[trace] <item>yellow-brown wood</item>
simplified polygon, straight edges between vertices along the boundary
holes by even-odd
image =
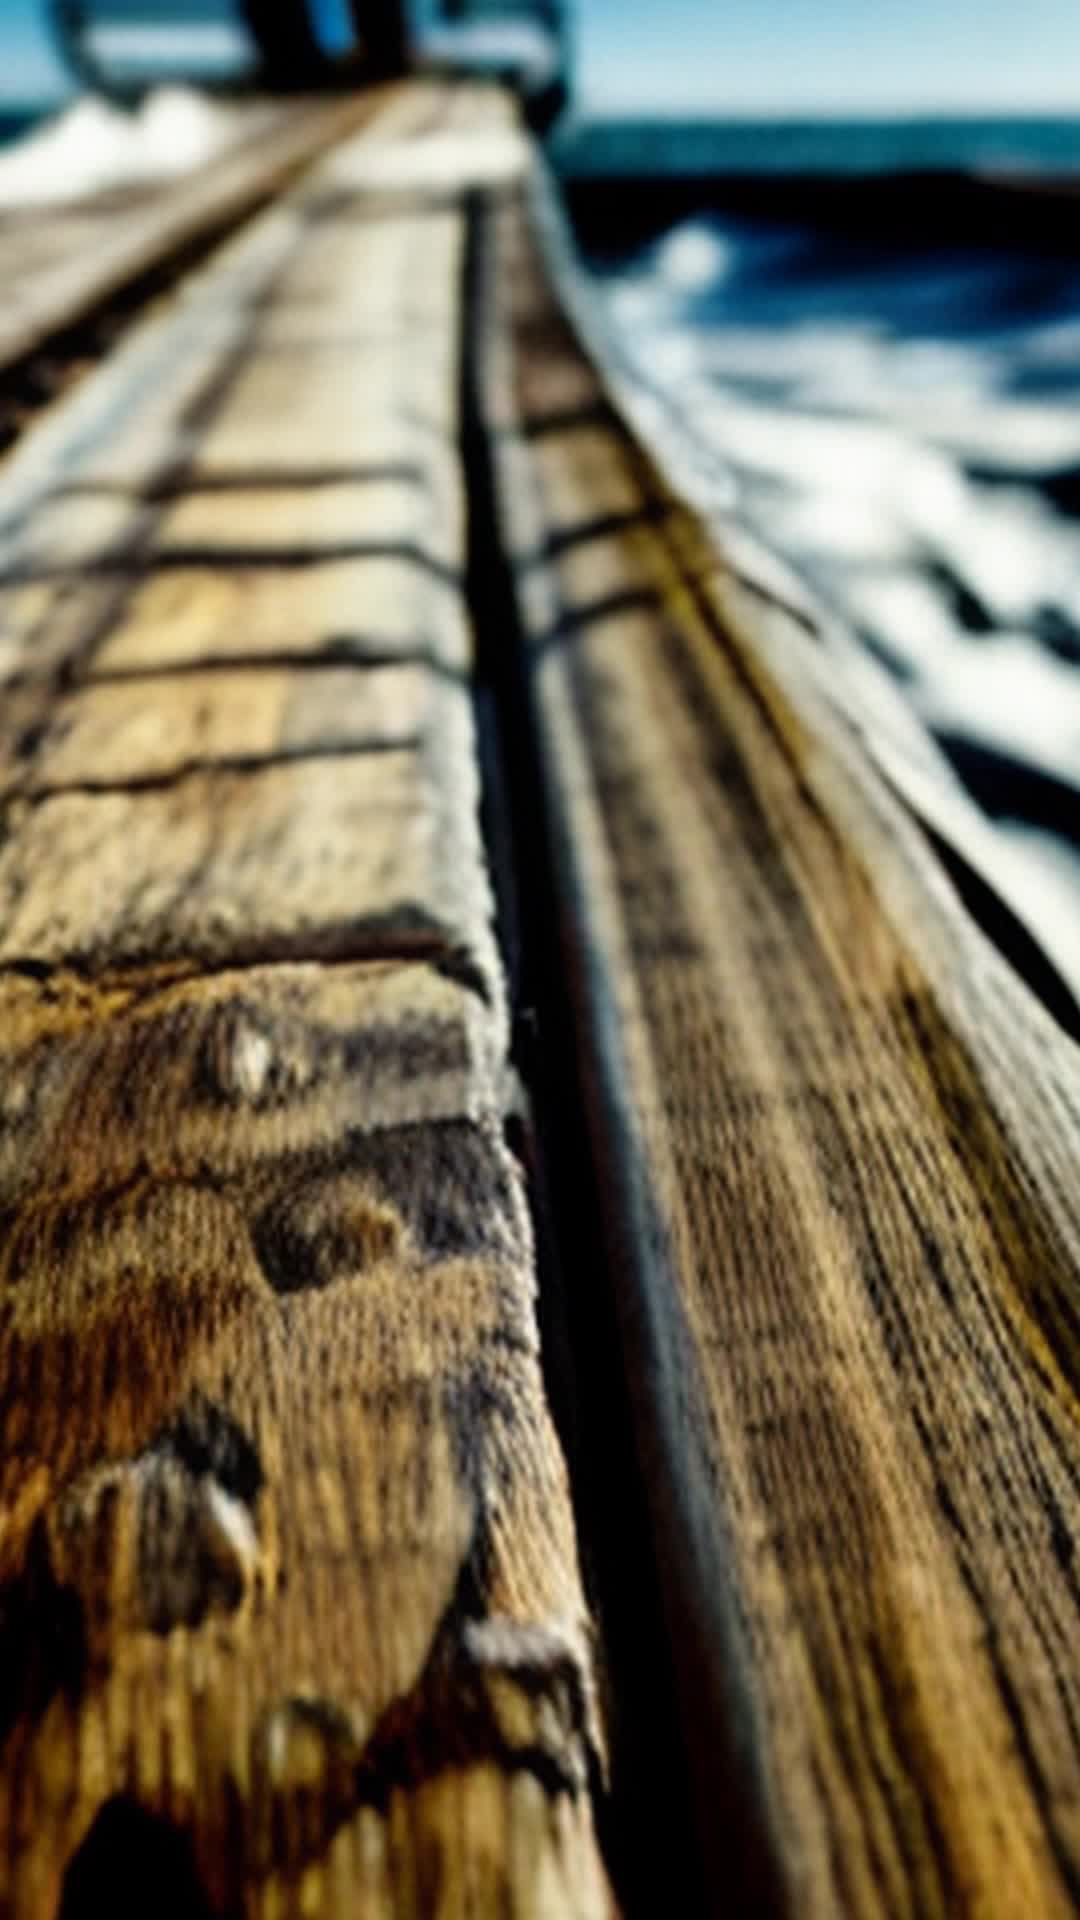
[[[422,1912],[546,1911],[554,1886],[570,1912],[604,1911],[588,1820],[589,1658],[562,1467],[544,1404],[532,1311],[531,1246],[518,1172],[501,1144],[490,1074],[471,1065],[469,994],[417,969],[329,969],[252,969],[174,988],[10,985],[4,996],[3,1547],[5,1714],[0,1840],[10,1912],[52,1914],[66,1868],[102,1810],[118,1797],[191,1836],[195,1871],[215,1910],[400,1913],[423,1886]],[[96,1898],[125,1871],[122,1836]]]
[[[463,694],[433,676],[422,662],[373,667],[359,675],[353,666],[314,664],[302,674],[274,665],[254,673],[239,665],[219,672],[193,671],[170,686],[164,715],[148,701],[145,685],[130,675],[79,688],[58,708],[45,751],[37,753],[27,787],[35,795],[72,786],[96,788],[180,779],[187,772],[226,764],[241,768],[270,760],[413,749],[430,732],[454,732],[448,706],[461,705]]]
[[[422,571],[410,555],[367,555],[296,568],[268,565],[194,568],[153,573],[137,581],[88,664],[88,675],[131,675],[242,664],[398,660],[425,657],[433,667],[461,676],[469,670],[470,646],[459,587]],[[28,587],[11,607],[9,633],[19,621],[29,627],[36,614]],[[95,619],[99,588],[79,593],[89,627]],[[68,620],[76,618],[70,600]]]
[[[715,1912],[939,1916],[1048,1920],[1074,1912],[1080,1890],[1080,1189],[1080,1058],[967,917],[922,833],[830,697],[836,661],[760,575],[737,583],[717,541],[673,495],[625,425],[571,327],[522,211],[500,216],[491,409],[503,518],[528,650],[529,696],[542,743],[596,1154],[605,1169],[629,1364]]]
[[[461,103],[435,86],[400,91],[390,126],[375,120],[379,204],[329,166],[243,235],[21,447],[4,481],[0,898],[0,1912],[24,1920],[135,1910],[263,1916],[606,1916],[614,1909],[593,1826],[606,1763],[567,1484],[540,1368],[533,1245],[522,1170],[503,1140],[511,1088],[492,894],[480,834],[457,436],[461,210],[416,219],[413,186],[393,203],[395,167],[412,181],[409,129],[453,125]],[[308,333],[304,260],[331,226],[334,292]],[[435,343],[421,358],[399,318],[406,298],[422,306]],[[366,350],[366,289],[384,343]]]

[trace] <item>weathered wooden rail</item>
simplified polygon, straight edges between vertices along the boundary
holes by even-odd
[[[1080,1069],[1075,1048],[963,907],[900,780],[830,684],[844,665],[755,565],[724,551],[641,445],[576,328],[507,101],[495,91],[415,82],[344,109],[365,123],[188,277],[18,444],[0,479],[0,1910],[26,1920],[148,1909],[195,1915],[634,1915],[668,1902],[712,1914],[1054,1916],[1075,1911],[1080,1887],[1080,1648],[1077,1570]]]
[[[639,446],[566,318],[572,287],[554,287],[531,220],[513,208],[492,221],[501,316],[492,340],[490,410],[525,650],[524,697],[538,734],[551,836],[561,855],[562,941],[584,1053],[581,1069],[664,1589],[713,1911],[837,1914],[1066,1914],[1080,1898],[1080,1588],[1077,1583],[1080,1065],[1075,1048],[988,944],[939,868],[922,820],[876,763],[853,697],[838,706],[829,680],[844,670],[802,605],[788,605],[763,570],[728,557]]]

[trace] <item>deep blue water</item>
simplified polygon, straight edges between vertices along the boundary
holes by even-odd
[[[0,107],[0,148],[17,139],[50,110],[45,108],[29,106],[30,107],[6,108]]]
[[[914,169],[1064,174],[1080,172],[1080,118],[975,116],[944,119],[757,120],[714,122],[615,120],[568,126],[557,146],[563,163],[579,174],[651,172],[659,175],[725,173],[878,173]]]

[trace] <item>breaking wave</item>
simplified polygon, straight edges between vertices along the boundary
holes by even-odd
[[[82,96],[56,115],[40,123],[0,153],[0,208],[7,210],[58,203],[174,177],[210,160],[235,137],[235,111],[189,88],[166,85],[146,96],[137,109],[129,111],[95,96]]]
[[[784,555],[885,664],[995,826],[1011,896],[1067,978],[1080,986],[1080,471],[1080,264],[963,248],[896,253],[869,236],[829,236],[805,224],[705,215],[685,220],[621,263],[593,263],[626,355],[710,443],[727,466],[736,512],[758,536]]]

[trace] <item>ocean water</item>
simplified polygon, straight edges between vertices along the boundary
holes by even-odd
[[[888,220],[874,217],[874,190],[862,195],[853,217],[827,228],[813,219],[728,213],[702,189],[698,205],[638,245],[594,249],[591,265],[624,359],[693,442],[706,444],[736,517],[784,557],[888,670],[993,826],[1010,899],[1072,985],[1080,993],[1080,225],[1074,250],[1032,251],[1009,205],[1002,208],[999,244],[929,243],[891,238]],[[843,128],[819,136],[859,170]],[[1041,150],[1063,157],[1067,144],[1063,124]]]
[[[785,118],[696,121],[615,119],[572,123],[558,136],[558,163],[580,176],[645,173],[661,176],[806,173],[879,174],[910,170],[993,172],[1060,175],[1080,171],[1080,117],[960,115],[929,118]]]
[[[32,106],[5,109],[0,107],[0,149],[20,139],[36,122],[45,116],[46,109]]]

